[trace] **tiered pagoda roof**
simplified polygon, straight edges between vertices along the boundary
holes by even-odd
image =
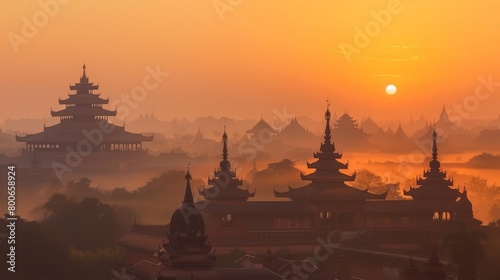
[[[49,127],[45,127],[43,132],[32,134],[27,134],[24,136],[16,136],[16,141],[23,142],[41,144],[64,144],[75,143],[83,139],[87,139],[85,135],[81,131],[92,131],[95,129],[100,130],[101,128],[99,122],[82,123],[78,124],[64,122]],[[154,136],[140,133],[133,133],[125,131],[124,127],[108,123],[106,126],[106,133],[102,133],[103,137],[101,141],[103,144],[110,143],[134,143],[152,141]]]
[[[236,171],[231,169],[230,161],[228,159],[228,150],[227,146],[228,138],[225,128],[222,138],[223,147],[222,152],[222,160],[220,163],[219,168],[216,169],[212,178],[208,178],[208,183],[211,187],[199,192],[207,199],[214,200],[232,200],[245,201],[249,198],[255,196],[255,192],[251,193],[247,190],[239,188],[242,184],[242,180],[236,177]]]
[[[100,117],[116,116],[117,110],[111,111],[102,108],[102,104],[108,104],[109,100],[100,98],[100,94],[94,94],[93,91],[99,89],[99,85],[95,85],[89,81],[89,79],[86,73],[86,67],[84,63],[83,68],[83,73],[80,78],[80,82],[70,86],[70,90],[76,91],[76,94],[68,94],[68,98],[63,100],[59,99],[59,105],[66,105],[65,109],[58,111],[51,110],[51,115],[54,117],[62,117],[61,120],[91,120],[100,119]]]
[[[456,201],[461,196],[459,190],[450,188],[453,184],[453,180],[447,177],[446,172],[441,170],[441,165],[437,158],[438,154],[436,141],[438,137],[435,128],[432,135],[433,136],[432,159],[429,163],[429,169],[423,172],[423,178],[417,175],[416,184],[421,187],[415,188],[410,187],[409,191],[404,191],[404,195],[411,196],[414,200],[425,199],[434,199]]]
[[[289,191],[283,192],[274,191],[277,197],[288,197],[294,200],[364,200],[369,199],[384,198],[386,193],[379,195],[370,193],[366,190],[359,190],[351,187],[345,184],[346,181],[354,181],[357,174],[348,175],[341,172],[340,170],[348,168],[348,163],[343,163],[338,160],[342,158],[342,153],[336,152],[334,144],[331,139],[331,130],[330,125],[331,115],[328,106],[325,115],[326,125],[325,129],[324,140],[320,147],[320,151],[312,155],[318,160],[312,163],[307,162],[308,168],[312,168],[316,170],[308,175],[300,174],[302,180],[311,181],[311,184],[298,188],[293,188],[289,187]]]
[[[62,144],[77,143],[83,139],[87,139],[83,132],[88,133],[95,130],[102,131],[102,144],[134,144],[153,140],[153,135],[146,136],[141,133],[132,133],[125,131],[124,127],[115,125],[107,122],[107,118],[111,116],[116,116],[117,112],[103,109],[102,106],[109,103],[109,99],[105,99],[101,98],[99,93],[92,93],[100,87],[90,82],[86,72],[86,66],[83,64],[83,73],[80,78],[80,82],[70,85],[70,89],[77,92],[73,94],[68,94],[68,98],[64,99],[59,99],[59,103],[67,108],[57,111],[50,110],[53,117],[60,117],[61,123],[48,127],[44,127],[44,131],[36,134],[27,134],[24,136],[16,136],[16,141],[36,145],[44,145],[48,144],[51,148],[54,147],[61,148],[56,144]]]

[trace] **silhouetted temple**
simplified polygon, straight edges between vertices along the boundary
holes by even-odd
[[[163,242],[163,247],[156,252],[157,261],[155,262],[144,259],[136,263],[120,264],[112,271],[113,276],[119,280],[127,280],[132,279],[141,280],[206,279],[220,280],[233,279],[252,280],[256,279],[267,280],[282,279],[281,276],[266,268],[217,268],[212,265],[216,257],[211,245],[206,242],[207,237],[204,220],[201,214],[197,209],[194,203],[192,192],[190,184],[191,176],[188,169],[186,176],[186,183],[184,199],[181,205],[172,215],[170,222],[169,230],[167,234],[168,242]]]
[[[351,175],[344,174],[339,170],[348,169],[348,163],[343,163],[338,160],[342,158],[342,154],[336,152],[334,144],[331,139],[331,129],[330,124],[331,114],[328,107],[325,114],[326,125],[324,136],[324,140],[320,147],[320,151],[312,154],[317,160],[312,163],[307,162],[307,167],[316,170],[308,175],[301,174],[302,180],[311,181],[308,185],[298,188],[289,187],[289,191],[283,192],[274,191],[277,197],[287,197],[295,201],[303,201],[315,206],[319,214],[320,223],[323,229],[331,229],[335,228],[344,229],[352,229],[361,227],[363,219],[362,213],[364,204],[367,199],[381,199],[386,197],[387,193],[379,194],[368,193],[368,189],[364,190],[359,190],[349,186],[345,182],[355,180],[355,173]]]
[[[99,158],[98,166],[105,165],[110,169],[119,167],[118,165],[123,164],[141,155],[146,155],[147,151],[143,148],[142,143],[153,141],[153,135],[148,136],[138,133],[126,132],[124,126],[118,126],[108,122],[108,118],[116,116],[118,111],[104,110],[103,106],[109,103],[109,99],[100,98],[100,93],[93,93],[100,88],[90,81],[86,73],[86,66],[83,64],[83,73],[80,78],[80,82],[70,85],[70,90],[76,93],[68,94],[68,98],[59,100],[59,105],[66,105],[64,109],[57,111],[51,110],[51,117],[60,117],[60,123],[49,127],[45,127],[43,132],[16,137],[17,142],[25,142],[26,146],[22,153],[26,156],[36,152],[40,158],[49,158],[63,162],[68,153],[77,153],[86,158]],[[87,161],[88,166],[97,163]],[[80,167],[85,168],[85,163]]]
[[[289,188],[286,192],[273,191],[279,201],[253,201],[255,193],[241,188],[242,182],[231,167],[227,145],[228,139],[225,128],[222,137],[222,158],[212,177],[208,179],[208,187],[198,192],[205,198],[201,201],[193,202],[189,181],[191,177],[188,172],[184,202],[172,216],[167,242],[157,254],[160,259],[158,274],[167,279],[171,277],[201,279],[203,274],[220,277],[216,269],[211,268],[211,263],[215,258],[207,239],[222,247],[250,246],[268,246],[277,244],[296,245],[317,245],[318,238],[325,238],[333,243],[324,250],[333,252],[333,260],[337,262],[335,273],[316,271],[311,279],[351,279],[348,269],[353,261],[360,265],[385,266],[387,262],[400,267],[401,279],[444,279],[446,275],[444,266],[438,259],[434,248],[430,259],[414,259],[421,263],[425,260],[425,268],[417,270],[412,261],[407,269],[400,266],[400,259],[407,256],[375,251],[388,246],[418,246],[423,249],[434,234],[444,233],[459,222],[471,227],[478,227],[482,222],[474,218],[472,207],[465,188],[462,192],[453,188],[453,180],[447,177],[438,160],[437,134],[434,129],[432,136],[432,158],[422,177],[417,177],[417,187],[403,193],[413,199],[397,200],[386,200],[387,192],[376,194],[354,188],[346,184],[355,180],[356,174],[348,175],[341,171],[348,169],[348,163],[341,162],[342,154],[337,152],[331,134],[331,116],[328,106],[324,117],[326,122],[324,137],[318,152],[313,153],[314,163],[307,162],[307,167],[315,170],[309,174],[300,174],[301,179],[310,182],[301,188]],[[141,245],[159,241],[155,230],[148,236],[147,231],[139,234],[136,230],[119,240],[119,244],[128,248],[127,258],[135,258]],[[247,263],[254,267],[255,256],[246,256]],[[270,257],[263,256],[264,264],[270,268]],[[273,271],[281,274],[282,270],[274,267]],[[134,271],[132,266],[125,269],[130,272]],[[188,272],[193,267],[197,268],[196,272]],[[262,272],[251,271],[257,275]]]
[[[208,185],[211,187],[199,192],[207,199],[216,200],[226,200],[245,201],[249,198],[255,196],[255,192],[252,193],[247,190],[241,189],[242,184],[242,180],[236,177],[236,171],[231,169],[231,164],[228,158],[228,150],[227,145],[228,141],[228,137],[226,133],[226,129],[224,127],[224,132],[222,136],[222,141],[223,145],[222,152],[222,159],[218,168],[215,169],[213,177],[208,179]]]
[[[441,165],[437,158],[438,152],[436,141],[438,135],[434,129],[433,134],[432,159],[429,164],[429,169],[423,173],[423,178],[417,177],[416,181],[418,188],[410,187],[409,191],[404,191],[405,195],[412,197],[412,200],[370,200],[365,203],[365,220],[366,238],[379,241],[388,240],[395,241],[424,240],[430,238],[436,230],[446,229],[451,224],[458,221],[473,227],[479,226],[482,222],[473,217],[472,205],[468,199],[466,188],[461,194],[458,189],[453,189],[453,180],[446,177],[446,173],[440,169]]]
[[[206,242],[207,236],[205,233],[205,224],[201,213],[196,209],[190,185],[191,176],[188,169],[186,176],[186,186],[184,199],[181,205],[173,214],[171,218],[169,232],[167,235],[169,242],[163,244],[164,251],[159,252],[161,262],[169,264],[171,268],[182,267],[203,267],[208,268],[212,267],[212,263],[215,259],[215,253],[210,254],[212,246]]]
[[[452,189],[449,187],[453,186],[453,180],[446,177],[446,172],[441,170],[441,165],[437,158],[438,153],[436,141],[437,139],[437,134],[434,129],[432,136],[433,138],[432,155],[432,159],[429,164],[429,169],[423,172],[423,178],[417,176],[416,184],[421,187],[416,188],[412,188],[408,191],[404,191],[404,195],[411,196],[414,200],[437,199],[448,202],[451,201],[456,201],[460,196],[460,192],[456,189]]]
[[[432,159],[429,163],[429,169],[423,172],[423,178],[417,175],[416,184],[420,187],[416,188],[410,187],[409,191],[404,190],[404,194],[412,197],[413,201],[421,203],[430,206],[434,212],[433,219],[437,221],[451,221],[459,219],[470,224],[475,224],[479,225],[481,222],[473,218],[472,205],[467,196],[467,192],[465,186],[462,193],[457,189],[453,189],[453,180],[447,177],[446,171],[441,170],[441,164],[438,159],[437,138],[436,130],[434,129],[433,134]]]
[[[314,215],[315,210],[309,203],[290,201],[248,201],[249,198],[253,198],[255,194],[241,188],[242,180],[237,178],[235,171],[231,169],[227,146],[228,138],[225,129],[222,138],[222,160],[214,173],[214,177],[207,180],[210,187],[199,192],[206,198],[198,204],[200,209],[206,218],[206,229],[213,240],[230,240],[240,242],[252,240],[297,240],[301,238],[307,240],[314,237],[315,219]]]

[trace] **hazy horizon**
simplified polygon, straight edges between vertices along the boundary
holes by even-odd
[[[260,3],[244,2],[221,14],[211,2],[189,3],[174,0],[167,3],[145,2],[97,3],[93,1],[79,2],[63,1],[45,22],[35,16],[45,12],[38,2],[7,4],[8,11],[0,32],[6,35],[0,44],[2,61],[10,67],[0,68],[0,75],[6,98],[0,111],[0,120],[48,117],[50,108],[59,111],[58,98],[66,98],[69,85],[78,81],[84,61],[91,81],[100,85],[100,92],[113,103],[130,94],[134,87],[142,85],[149,68],[168,74],[154,89],[148,91],[144,100],[136,103],[127,116],[133,119],[142,113],[154,111],[159,119],[170,119],[176,116],[192,118],[199,116],[229,117],[238,119],[272,117],[273,110],[285,108],[292,114],[321,118],[325,100],[330,99],[332,111],[348,113],[358,119],[369,116],[379,119],[418,117],[422,114],[428,119],[437,118],[443,104],[454,114],[459,114],[458,106],[464,107],[467,118],[497,118],[500,95],[495,94],[500,71],[493,62],[499,59],[495,48],[500,38],[494,27],[498,20],[490,3],[423,3],[400,1],[397,12],[378,24],[380,31],[369,38],[369,42],[347,59],[338,46],[356,46],[357,28],[364,30],[381,14],[387,13],[389,2],[384,0],[368,3],[356,1],[337,3]],[[481,99],[475,98],[476,88],[489,79],[489,93],[483,85]],[[383,92],[387,84],[397,85],[398,92],[391,96]],[[33,23],[41,20],[30,33],[26,22]],[[468,15],[467,20],[461,19],[464,13]]]

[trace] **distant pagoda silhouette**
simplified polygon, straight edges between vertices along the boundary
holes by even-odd
[[[51,117],[60,117],[60,123],[49,127],[44,127],[43,132],[21,136],[16,136],[16,141],[27,143],[23,153],[28,154],[36,152],[38,156],[56,158],[68,153],[68,151],[75,151],[82,150],[82,145],[90,142],[92,146],[92,150],[88,157],[98,156],[102,157],[104,153],[113,153],[113,156],[131,154],[148,154],[142,146],[142,142],[149,142],[153,140],[153,135],[148,136],[136,133],[125,132],[124,126],[118,126],[108,122],[108,117],[113,117],[117,115],[117,110],[110,111],[102,107],[109,103],[109,99],[100,98],[100,93],[93,93],[100,88],[90,81],[86,73],[86,67],[84,63],[82,75],[79,82],[69,86],[70,90],[76,93],[68,94],[68,98],[59,100],[59,105],[66,105],[64,109],[57,111],[51,110]]]
[[[368,143],[369,134],[365,133],[358,125],[356,120],[346,113],[345,113],[333,122],[333,130],[334,134],[333,139],[344,148],[354,148],[358,149],[362,147],[367,147]]]
[[[279,131],[271,127],[263,118],[263,116],[261,116],[261,118],[251,129],[246,131],[247,136],[248,138],[255,137],[261,137],[262,134],[271,136],[274,138],[278,132]]]
[[[198,192],[207,199],[212,200],[220,200],[245,201],[249,198],[255,196],[255,192],[251,193],[247,190],[239,188],[242,184],[242,180],[236,177],[236,171],[231,169],[231,165],[228,159],[228,147],[227,149],[228,137],[224,126],[224,132],[222,136],[222,142],[223,146],[222,151],[222,160],[220,161],[219,168],[216,169],[212,178],[208,178],[208,183],[211,187]]]

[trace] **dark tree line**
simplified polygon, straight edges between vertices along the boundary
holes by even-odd
[[[113,242],[124,232],[124,228],[120,223],[120,214],[110,205],[101,203],[97,198],[85,198],[80,201],[70,199],[63,195],[57,193],[36,210],[42,213],[43,219],[39,221],[27,221],[21,218],[16,223],[16,273],[11,273],[2,268],[2,279],[39,279],[43,280],[74,279],[110,279],[109,270],[122,258],[120,249],[114,247]],[[2,230],[6,228],[7,221],[4,217],[0,222]],[[1,263],[6,263],[6,254],[0,254]],[[2,244],[2,252],[6,252],[6,244]]]

